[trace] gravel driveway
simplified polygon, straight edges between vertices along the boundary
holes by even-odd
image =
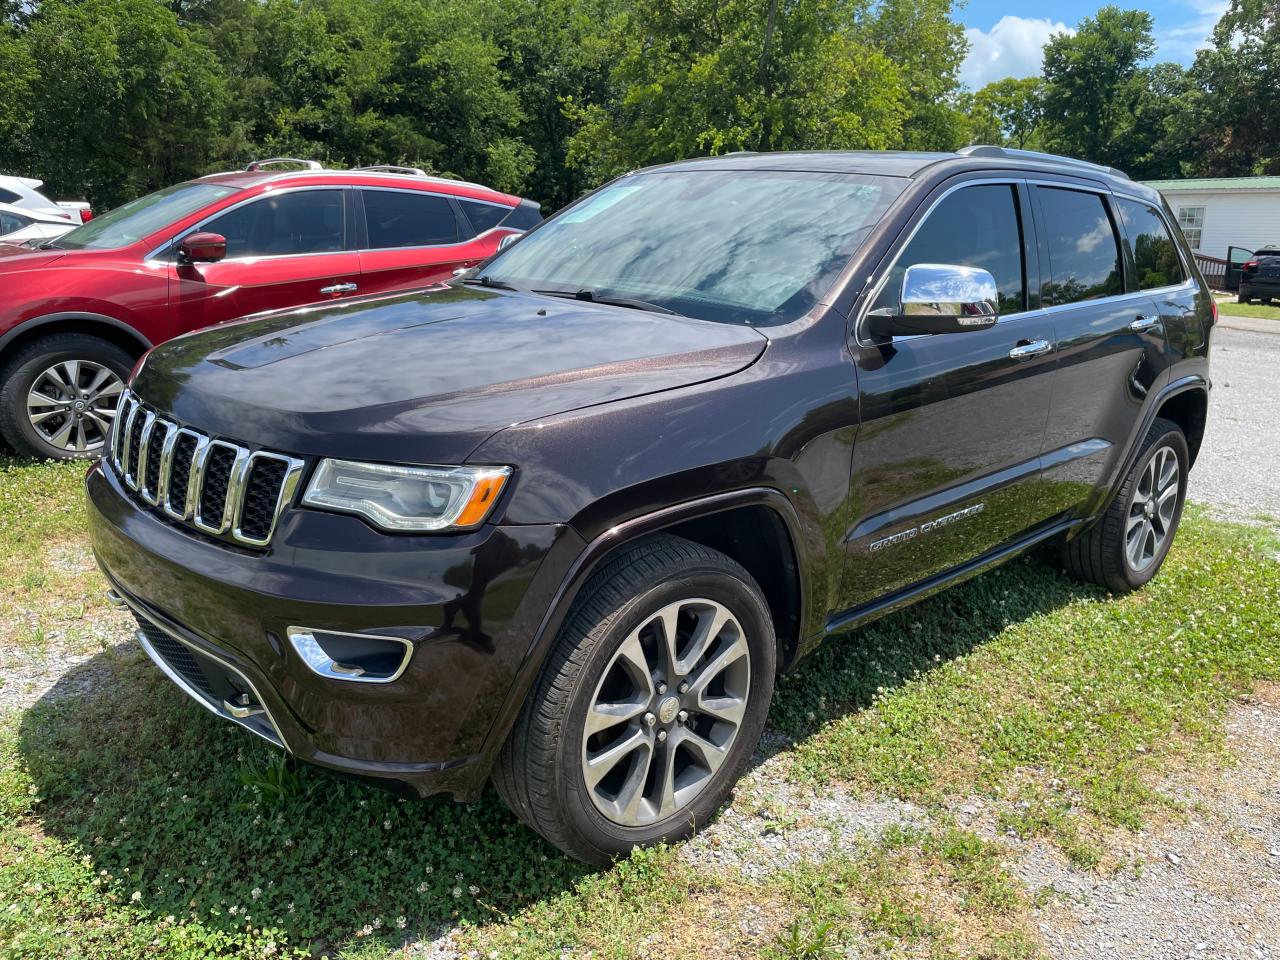
[[[1221,325],[1213,333],[1211,364],[1213,385],[1205,441],[1190,478],[1189,499],[1211,506],[1212,512],[1228,519],[1265,523],[1280,528],[1280,321],[1270,321],[1276,325],[1276,333],[1253,332]]]

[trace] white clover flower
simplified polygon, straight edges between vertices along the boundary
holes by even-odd
[[[428,884],[425,882],[423,882],[418,885],[417,890],[420,894],[427,892],[428,888]]]
[[[473,896],[478,895],[479,891],[479,887],[475,885],[471,885],[468,887],[469,893]]]
[[[366,925],[357,932],[357,936],[363,937],[372,934],[372,926]]]
[[[395,924],[398,929],[404,929],[407,923],[406,917],[402,916],[398,916],[395,921]]]
[[[433,866],[427,865],[425,868],[425,873],[429,875],[429,874],[433,873]]]
[[[383,824],[384,829],[389,831],[392,826],[390,819],[384,819]]]
[[[135,890],[132,894],[130,898],[131,902],[136,902],[140,901],[142,896],[140,891]]]
[[[262,891],[260,887],[255,887],[251,892],[251,896],[254,900],[258,899],[261,895]]]
[[[455,886],[451,891],[454,898],[460,898],[462,894],[462,890],[460,886]]]

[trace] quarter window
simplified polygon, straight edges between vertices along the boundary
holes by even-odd
[[[22,199],[19,194],[18,194],[6,189],[0,188],[0,202],[12,204],[16,204]]]
[[[1048,248],[1051,280],[1044,285],[1043,296],[1046,305],[1065,304],[1121,294],[1120,248],[1114,227],[1101,196],[1093,193],[1055,188],[1038,188],[1044,219],[1044,232]]]
[[[1019,313],[1025,309],[1023,247],[1015,187],[1008,185],[980,185],[961,189],[945,197],[932,211],[898,258],[873,309],[895,311],[899,310],[902,277],[908,266],[925,263],[971,266],[988,270],[995,278],[999,295],[998,308],[1001,316]]]
[[[1200,249],[1202,232],[1205,216],[1205,206],[1188,206],[1178,208],[1178,218],[1179,226],[1192,249]]]
[[[1185,278],[1174,242],[1163,220],[1155,209],[1140,202],[1118,198],[1116,205],[1125,228],[1126,242],[1134,268],[1134,277],[1130,288],[1147,290],[1179,283]]]
[[[511,208],[499,205],[465,200],[459,200],[475,233],[480,234],[497,226],[511,213]]]
[[[341,190],[301,190],[262,198],[230,211],[207,224],[202,229],[226,236],[228,257],[277,256],[339,251],[343,249],[343,199]]]
[[[460,239],[458,223],[453,206],[447,198],[419,192],[383,190],[363,190],[363,195],[368,233],[368,246],[373,249],[433,245],[455,243]]]

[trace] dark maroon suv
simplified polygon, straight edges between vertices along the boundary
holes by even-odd
[[[1059,542],[1069,570],[1118,592],[1139,588],[1156,574],[1172,542],[1205,423],[1213,301],[1159,194],[1111,170],[1058,157],[973,147],[956,154],[830,153],[731,155],[635,172],[578,201],[448,286],[271,315],[181,337],[150,352],[134,376],[105,457],[87,478],[93,545],[114,596],[136,614],[142,647],[197,702],[306,761],[409,793],[474,798],[490,778],[519,818],[573,855],[598,864],[637,845],[684,837],[714,814],[753,754],[777,677],[819,644],[911,602],[1041,544]]]

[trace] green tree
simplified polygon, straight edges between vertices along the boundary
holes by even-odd
[[[1044,109],[1044,81],[1038,77],[1017,79],[1011,77],[989,83],[973,96],[974,133],[996,134],[996,139],[982,139],[974,138],[974,142],[985,142],[1025,149],[1038,149],[1041,123]]]
[[[1211,48],[1199,52],[1188,74],[1193,90],[1181,130],[1193,144],[1188,152],[1197,173],[1214,176],[1280,174],[1280,119],[1274,107],[1276,91],[1280,89],[1280,7],[1272,0],[1233,0],[1213,31]]]
[[[962,25],[954,20],[952,0],[879,0],[867,20],[862,38],[888,57],[898,69],[904,84],[906,114],[896,146],[913,150],[952,150],[965,143],[968,126],[959,99],[959,70],[969,48]]]
[[[903,76],[890,59],[857,35],[856,22],[865,9],[861,5],[830,0],[797,0],[786,4],[750,2],[746,0],[689,0],[676,4],[659,0],[637,0],[617,13],[609,25],[610,90],[604,103],[569,105],[570,117],[580,126],[570,143],[568,159],[597,181],[637,166],[696,156],[734,151],[810,148],[887,148],[900,140],[906,112]]]
[[[1045,82],[1043,128],[1044,145],[1053,151],[1127,169],[1148,148],[1136,140],[1135,111],[1146,89],[1147,74],[1140,65],[1155,52],[1150,13],[1108,6],[1100,9],[1094,18],[1083,18],[1075,35],[1057,34],[1045,45],[1043,74]]]
[[[24,159],[55,194],[84,195],[100,206],[109,206],[200,171],[218,134],[225,101],[225,87],[208,49],[180,26],[173,12],[151,0],[48,0],[37,8],[25,37],[30,66],[39,78],[27,90],[33,118]]]
[[[0,171],[19,172],[23,162],[30,152],[29,135],[34,122],[32,95],[38,76],[29,48],[15,23],[7,18],[0,20],[0,85]]]

